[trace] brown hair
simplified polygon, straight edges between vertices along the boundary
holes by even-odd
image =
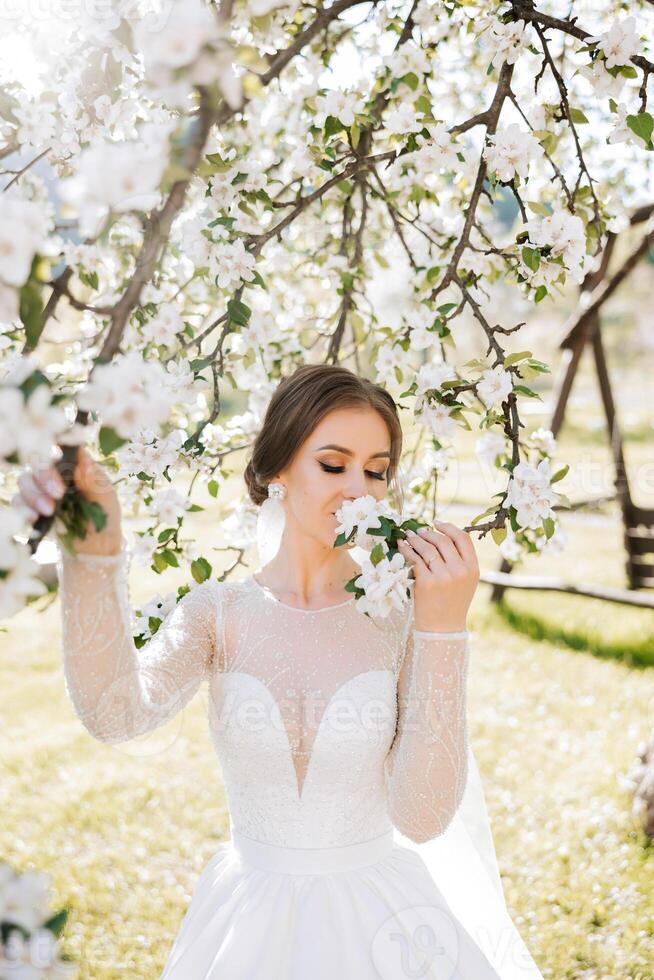
[[[391,438],[390,457],[387,475],[395,500],[395,507],[401,511],[403,506],[403,494],[399,476],[399,464],[402,447],[402,431],[395,400],[383,387],[359,376],[343,366],[330,364],[304,364],[279,383],[269,402],[261,430],[257,436],[244,476],[250,498],[258,506],[268,497],[267,484],[288,465],[299,448],[326,414],[338,408],[361,406],[370,407],[378,412],[386,423]]]

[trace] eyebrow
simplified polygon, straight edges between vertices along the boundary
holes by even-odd
[[[351,457],[355,454],[352,451],[346,448],[335,444],[327,444],[318,448],[314,451],[319,451],[323,449],[332,449]],[[382,451],[371,455],[369,458],[388,457],[390,458],[391,454],[390,451]]]

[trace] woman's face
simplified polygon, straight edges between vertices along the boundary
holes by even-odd
[[[385,496],[388,485],[386,476],[390,462],[391,436],[383,419],[374,409],[367,407],[334,409],[325,416],[301,446],[289,466],[277,476],[287,489],[285,501],[286,520],[294,529],[319,540],[328,547],[332,548],[338,523],[334,513],[344,502],[371,493],[378,501]]]

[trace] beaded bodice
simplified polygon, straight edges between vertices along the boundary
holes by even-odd
[[[239,581],[205,581],[184,596],[140,651],[133,644],[127,578],[129,559],[124,546],[120,556],[72,556],[59,551],[65,681],[70,698],[81,721],[93,736],[106,743],[124,742],[160,726],[182,709],[203,682],[208,683],[210,730],[222,770],[233,826],[254,839],[291,846],[333,846],[371,839],[394,826],[415,841],[427,840],[445,831],[461,800],[467,772],[466,686],[469,634],[425,632],[414,629],[413,602],[383,618],[371,618],[358,611],[354,599],[318,609],[300,609],[281,602],[251,576]]]

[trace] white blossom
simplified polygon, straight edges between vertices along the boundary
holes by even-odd
[[[586,248],[586,244],[584,224],[580,217],[563,210],[559,210],[544,218],[534,218],[527,223],[530,241],[540,247],[547,245],[551,246],[550,258],[562,257],[566,267],[576,281],[580,281],[583,276],[583,271],[580,267],[584,259]]]
[[[210,255],[210,274],[215,278],[219,287],[232,291],[238,287],[241,282],[250,282],[255,278],[254,271],[256,259],[246,248],[242,240],[238,239],[232,243],[219,244],[215,246]]]
[[[46,465],[50,460],[53,447],[58,437],[68,426],[68,421],[62,408],[52,404],[52,394],[47,384],[38,384],[26,400],[22,391],[10,385],[0,386],[0,457],[6,457],[16,453],[19,463],[33,466]]]
[[[411,567],[400,552],[396,552],[392,559],[384,558],[375,566],[367,557],[361,562],[361,573],[355,578],[355,585],[359,588],[363,588],[365,594],[357,599],[357,609],[374,617],[386,618],[394,609],[402,608],[407,602],[412,581],[409,574]]]
[[[155,344],[170,347],[175,344],[177,334],[184,330],[184,322],[182,316],[177,306],[173,303],[162,303],[153,318],[145,323],[143,331],[147,338]]]
[[[498,66],[505,61],[509,64],[514,64],[522,52],[526,50],[531,40],[531,26],[522,21],[503,23],[494,17],[488,34],[487,41],[492,53],[492,61]]]
[[[41,208],[37,203],[9,194],[0,194],[0,282],[8,286],[20,287],[25,283],[29,275],[34,255],[42,245],[47,225]],[[12,304],[5,300],[10,313]]]
[[[151,141],[143,134],[141,140],[130,142],[112,142],[98,138],[78,157],[75,176],[61,182],[61,193],[65,200],[79,210],[81,233],[91,236],[96,234],[109,211],[122,212],[133,210],[148,210],[156,206],[162,196],[159,187],[168,160],[166,142],[160,138]]]
[[[158,546],[158,542],[155,536],[151,533],[147,533],[142,535],[134,535],[132,541],[130,552],[133,560],[136,565],[143,566],[149,566],[152,561],[152,557]]]
[[[384,544],[384,539],[369,533],[370,529],[381,527],[380,517],[385,516],[399,522],[400,516],[391,506],[388,500],[384,498],[377,500],[372,494],[367,494],[350,501],[344,501],[335,513],[339,523],[335,534],[345,533],[348,538],[356,525],[357,531],[354,541],[354,545],[365,550],[370,550],[378,543]]]
[[[607,32],[587,38],[586,43],[596,42],[604,53],[607,69],[628,64],[632,57],[641,51],[641,41],[636,29],[636,20],[635,16],[630,16],[621,21],[616,21]]]
[[[499,402],[504,401],[512,390],[512,383],[511,374],[500,367],[500,365],[483,371],[481,377],[476,386],[476,391],[479,398],[483,401],[488,409]]]
[[[457,421],[450,415],[450,411],[444,404],[438,403],[424,403],[419,411],[415,416],[417,421],[427,427],[432,434],[438,438],[450,438],[455,434],[457,427]]]
[[[528,176],[530,163],[542,156],[542,148],[531,132],[522,131],[517,123],[512,123],[495,134],[488,137],[488,145],[484,148],[483,155],[490,170],[497,172],[498,179],[505,182],[511,180],[517,175],[523,178]]]
[[[117,356],[111,363],[97,365],[90,379],[77,395],[79,408],[99,413],[103,425],[111,427],[123,438],[132,439],[141,428],[148,427],[157,430],[170,415],[171,395],[166,386],[166,372],[163,366],[155,361],[145,362],[139,352],[131,351],[127,354]]]
[[[152,500],[151,509],[159,518],[161,522],[168,526],[175,526],[179,518],[183,517],[185,512],[190,505],[190,501],[173,488],[169,488],[155,493]]]
[[[525,553],[526,549],[519,541],[512,528],[508,527],[506,536],[499,546],[499,550],[503,558],[507,561],[512,564],[519,560]]]
[[[364,102],[356,93],[343,91],[335,89],[316,97],[316,103],[317,111],[315,117],[315,121],[318,126],[323,127],[327,118],[331,116],[339,120],[344,126],[349,127],[353,125],[356,115],[362,112],[364,108]]]
[[[444,123],[427,126],[430,135],[427,141],[421,135],[419,139],[424,140],[418,150],[414,151],[411,158],[422,172],[429,170],[436,171],[445,170],[456,170],[461,166],[457,154],[461,149],[454,140]]]
[[[539,448],[550,457],[555,455],[557,443],[552,431],[543,427],[540,427],[531,433],[530,440],[537,448]]]
[[[385,129],[391,134],[398,135],[403,135],[415,132],[420,129],[422,124],[418,121],[415,107],[409,102],[402,102],[392,107],[386,114],[384,118]]]
[[[416,389],[415,393],[416,397],[415,407],[418,411],[423,404],[425,393],[429,390],[439,389],[443,382],[456,377],[456,370],[450,365],[444,362],[431,362],[421,366],[416,377]]]
[[[505,506],[516,508],[518,522],[523,528],[541,528],[543,519],[557,517],[551,506],[555,501],[555,492],[552,488],[550,480],[550,461],[546,457],[535,466],[525,461],[520,462],[513,470],[508,485]]]
[[[490,466],[494,465],[497,455],[503,455],[506,451],[506,439],[495,431],[487,431],[475,441],[475,452],[482,461]]]
[[[629,126],[627,120],[627,116],[635,113],[623,102],[618,102],[616,112],[612,117],[615,121],[614,125],[607,138],[608,143],[612,144],[621,142],[625,142],[643,147],[647,146],[646,140],[633,131]]]

